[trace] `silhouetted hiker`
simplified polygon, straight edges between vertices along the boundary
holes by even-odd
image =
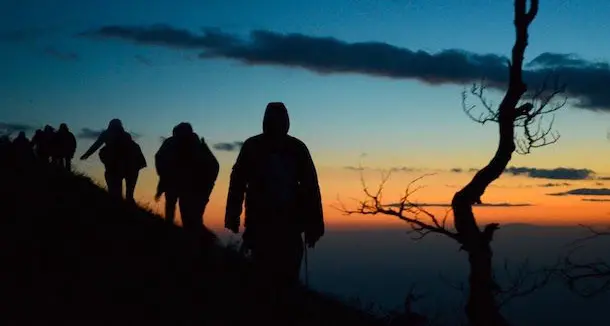
[[[35,148],[35,152],[38,159],[48,163],[52,159],[53,147],[53,141],[55,133],[54,128],[49,125],[46,125],[43,130],[37,130],[32,140],[32,142]]]
[[[321,197],[316,170],[307,146],[297,138],[288,135],[290,123],[286,107],[280,102],[272,102],[267,105],[263,121],[263,133],[249,138],[243,144],[232,170],[226,208],[225,227],[235,233],[239,232],[240,218],[245,195],[245,230],[243,236],[243,245],[250,251],[258,284],[273,292],[293,289],[299,282],[299,274],[304,248],[301,236],[304,232],[306,245],[312,247],[324,233],[324,227]]]
[[[108,128],[102,132],[98,138],[85,153],[81,156],[80,160],[85,160],[89,157],[103,145],[106,145],[100,150],[99,157],[105,167],[105,177],[108,191],[113,197],[122,198],[122,186],[123,180],[125,180],[126,194],[126,199],[131,202],[135,202],[134,194],[139,172],[143,168],[147,166],[147,164],[140,147],[132,138],[130,134],[123,128],[122,122],[118,119],[114,119],[109,122]]]
[[[31,140],[32,145],[34,149],[35,156],[38,158],[42,158],[41,148],[40,144],[42,143],[43,139],[43,133],[41,129],[37,129],[34,134]]]
[[[16,163],[22,166],[31,164],[35,159],[32,144],[28,138],[26,137],[25,132],[21,131],[18,135],[13,141],[13,147]]]
[[[219,172],[219,163],[203,139],[198,137],[189,123],[183,122],[174,127],[172,136],[164,141],[155,156],[155,164],[159,180],[155,199],[158,200],[161,195],[165,193],[165,217],[167,222],[173,224],[175,215],[176,204],[179,202],[182,223],[185,230],[195,239],[199,238],[203,229],[203,215]]]
[[[71,170],[71,163],[75,153],[77,145],[76,139],[73,133],[69,130],[67,125],[64,123],[62,123],[57,131],[53,140],[53,160],[59,165],[69,171]]]
[[[13,144],[10,139],[8,135],[0,135],[0,164],[4,167],[2,168],[10,166],[14,163],[14,157]]]

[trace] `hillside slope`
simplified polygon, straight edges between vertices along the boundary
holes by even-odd
[[[81,325],[118,324],[214,325],[272,324],[270,320],[254,320],[245,313],[256,299],[248,301],[248,263],[230,250],[217,244],[211,231],[206,237],[208,250],[202,258],[196,259],[186,248],[180,227],[166,228],[160,217],[139,207],[113,200],[87,177],[71,174],[46,165],[37,165],[25,173],[24,169],[4,168],[0,170],[0,256],[2,260],[0,271],[0,318],[7,319],[4,325],[27,324],[76,324]],[[381,321],[331,298],[305,290],[298,297],[301,309],[293,315],[299,325],[381,325]]]

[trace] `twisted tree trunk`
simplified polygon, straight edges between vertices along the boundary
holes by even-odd
[[[527,89],[522,79],[522,70],[524,53],[528,43],[528,28],[538,12],[538,0],[532,0],[530,9],[526,11],[526,0],[515,0],[515,14],[514,22],[516,33],[516,39],[512,51],[512,59],[509,65],[509,82],[507,91],[498,109],[499,139],[497,151],[489,163],[474,176],[470,183],[455,194],[452,203],[455,225],[459,238],[464,250],[468,253],[470,266],[469,285],[470,292],[466,308],[466,313],[472,326],[504,326],[508,324],[501,314],[495,298],[496,286],[493,278],[491,241],[498,224],[491,224],[486,226],[483,231],[479,229],[472,208],[473,204],[480,202],[480,198],[484,193],[487,187],[503,173],[511,159],[516,148],[514,138],[515,121],[519,113],[517,106],[520,99]]]

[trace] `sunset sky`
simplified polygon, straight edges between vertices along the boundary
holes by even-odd
[[[332,207],[340,200],[353,207],[350,197],[362,198],[358,166],[363,165],[367,183],[375,187],[381,170],[396,169],[386,190],[388,203],[399,197],[406,183],[426,173],[437,173],[418,182],[425,186],[412,200],[438,207],[450,202],[452,194],[489,160],[495,149],[497,125],[473,123],[461,110],[462,89],[484,77],[495,83],[506,79],[506,59],[514,41],[512,1],[482,0],[460,1],[436,0],[313,0],[309,1],[261,0],[137,0],[129,1],[107,0],[8,0],[0,5],[0,132],[32,131],[46,124],[67,123],[79,138],[78,157],[112,118],[120,118],[128,130],[136,134],[150,165],[142,173],[136,197],[156,208],[152,198],[156,181],[152,156],[177,122],[190,121],[198,134],[204,137],[221,163],[221,172],[206,215],[206,224],[218,228],[222,220],[230,170],[239,149],[232,144],[262,131],[262,114],[268,101],[284,101],[291,116],[291,134],[306,142],[317,165],[328,224],[343,227],[401,225],[390,218],[345,216]],[[476,208],[482,221],[554,224],[610,221],[610,181],[603,180],[610,176],[610,81],[609,2],[586,0],[545,0],[530,30],[530,44],[526,52],[526,77],[533,81],[553,69],[567,84],[571,102],[555,116],[555,129],[562,135],[558,143],[524,156],[516,154],[510,166],[522,168],[510,170],[489,188],[482,201],[502,206]],[[101,181],[102,169],[97,154],[84,162],[76,162],[77,169]],[[501,93],[491,90],[488,97],[498,104]],[[429,208],[442,215],[446,207]]]

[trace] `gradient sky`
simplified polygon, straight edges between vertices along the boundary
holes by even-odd
[[[137,0],[129,1],[107,0],[10,0],[0,3],[0,124],[0,129],[13,130],[19,125],[35,127],[66,122],[77,135],[84,129],[101,130],[111,118],[119,117],[128,129],[142,136],[138,138],[150,165],[144,170],[136,193],[141,201],[150,202],[156,181],[152,158],[161,141],[176,123],[187,120],[210,145],[240,141],[261,131],[262,114],[267,101],[285,101],[292,119],[291,134],[306,142],[317,165],[329,222],[354,226],[364,223],[398,223],[389,219],[344,217],[331,207],[340,198],[361,197],[358,171],[345,168],[362,164],[371,170],[407,167],[406,171],[395,171],[387,195],[399,194],[406,183],[425,172],[439,173],[419,182],[428,186],[413,200],[433,204],[447,204],[458,187],[466,183],[473,172],[450,172],[454,169],[481,168],[493,154],[496,139],[496,125],[479,125],[469,120],[460,107],[465,78],[499,66],[497,57],[465,68],[439,57],[427,72],[403,74],[409,63],[403,52],[374,50],[388,48],[379,44],[346,49],[347,43],[378,42],[401,48],[433,54],[450,49],[458,49],[450,59],[489,54],[508,56],[513,42],[512,1],[403,0],[385,1],[361,0],[262,1],[244,0]],[[562,134],[559,143],[524,156],[516,155],[510,165],[527,168],[513,171],[520,175],[507,174],[491,186],[482,200],[489,203],[528,204],[533,206],[478,208],[482,219],[539,223],[575,223],[584,221],[608,221],[610,209],[604,201],[610,194],[603,178],[610,175],[609,161],[610,99],[602,88],[610,86],[610,51],[608,15],[610,3],[590,0],[545,0],[531,29],[526,61],[542,62],[565,76],[573,102],[555,115],[555,128]],[[228,177],[237,152],[214,149],[222,168],[205,221],[217,226],[222,220]],[[189,44],[167,33],[153,43],[127,36],[126,31],[141,31],[155,24],[166,32],[183,29],[198,42],[203,42],[204,28],[220,39],[216,45]],[[78,162],[76,167],[100,180],[101,167],[96,154],[85,162]],[[265,31],[268,38],[247,44],[252,30]],[[238,51],[221,42],[234,39],[247,41]],[[77,156],[92,143],[92,139],[80,138]],[[590,189],[601,189],[596,196],[573,195],[590,193]],[[490,71],[491,80],[501,78],[497,69]],[[287,33],[302,34],[289,40],[280,36]],[[370,173],[366,180],[377,183],[376,174]],[[491,92],[489,98],[498,102],[498,93]]]

